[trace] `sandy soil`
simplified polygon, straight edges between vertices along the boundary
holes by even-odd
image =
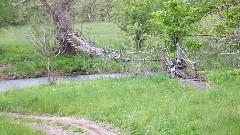
[[[191,79],[182,79],[181,77],[180,82],[181,84],[186,85],[192,86],[194,88],[199,88],[204,89],[205,88],[209,88],[212,86],[205,80]]]

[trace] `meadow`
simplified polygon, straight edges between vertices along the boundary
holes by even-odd
[[[58,83],[55,85],[42,85],[21,89],[17,89],[0,94],[0,111],[15,112],[27,114],[48,114],[60,116],[72,116],[81,117],[102,122],[109,123],[121,129],[122,133],[131,134],[187,134],[230,134],[234,135],[240,133],[240,98],[239,100],[240,92],[240,70],[219,70],[207,73],[212,86],[210,89],[195,89],[191,87],[180,84],[177,79],[170,79],[163,75],[159,74],[148,76],[142,76],[125,78],[111,79],[102,79],[85,82]]]

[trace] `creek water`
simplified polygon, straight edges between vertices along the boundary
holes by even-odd
[[[40,84],[47,84],[48,82],[48,78],[46,77],[41,77],[39,78],[32,78],[26,79],[8,80],[4,80],[0,81],[0,92],[2,92],[10,90],[14,88],[21,88],[28,87]],[[61,76],[57,78],[57,82],[70,81],[76,81],[80,82],[90,80],[104,78],[113,78],[126,77],[130,75],[124,74],[95,74],[93,75],[88,75],[70,76]]]

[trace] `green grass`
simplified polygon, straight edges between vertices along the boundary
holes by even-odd
[[[54,125],[61,128],[61,129],[66,130],[71,132],[84,133],[85,131],[83,129],[79,128],[77,128],[73,126],[60,122],[53,122],[53,126]]]
[[[0,94],[0,110],[4,111],[37,114],[44,114],[65,115],[85,117],[94,120],[108,122],[121,129],[124,133],[133,134],[195,134],[230,134],[234,135],[240,133],[240,87],[239,83],[240,79],[239,70],[228,70],[228,72],[217,71],[208,73],[210,79],[215,82],[215,87],[206,90],[202,89],[196,90],[190,87],[180,85],[177,80],[171,80],[162,75],[155,75],[147,77],[137,77],[114,79],[103,79],[79,83],[75,82],[69,83],[60,83],[56,85],[44,85],[18,90],[9,91]],[[219,82],[215,81],[219,77]]]
[[[24,34],[26,31],[27,27],[23,26],[25,27],[10,27],[6,29],[2,28],[0,32],[1,39],[0,40],[0,47],[3,51],[3,53],[0,57],[0,64],[4,65],[7,64],[12,64],[13,66],[12,68],[8,68],[2,71],[2,72],[7,73],[15,73],[19,74],[24,77],[27,76],[39,76],[45,70],[45,66],[43,60],[35,51],[35,47],[21,38],[27,36]]]
[[[120,43],[125,41],[125,37],[124,39],[125,33],[121,31],[119,27],[115,24],[111,22],[94,22],[90,23],[77,23],[75,26],[76,28],[81,30],[81,27],[83,31],[83,35],[88,39],[90,36],[91,40],[99,41],[98,42],[103,44],[107,46],[108,46],[108,43],[110,47],[112,46],[116,46]],[[99,46],[101,47],[100,44]]]
[[[37,135],[45,135],[45,133],[41,131],[34,129],[33,129],[25,124],[20,122],[20,123],[16,121],[17,120],[13,117],[4,115],[0,115],[0,135],[34,135],[32,134]]]

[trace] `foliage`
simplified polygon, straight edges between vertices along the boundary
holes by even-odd
[[[218,19],[220,19],[216,25],[214,27],[212,31],[216,39],[223,43],[225,45],[224,49],[229,50],[231,51],[240,49],[240,44],[239,35],[240,27],[239,29],[240,23],[240,17],[239,13],[240,9],[240,4],[235,5],[237,6],[232,6],[223,10],[218,13],[220,18]]]
[[[154,30],[155,29],[161,34],[165,35],[171,40],[173,44],[176,44],[180,40],[191,33],[194,29],[195,28],[191,27],[194,23],[198,22],[202,17],[203,16],[201,8],[197,8],[192,6],[188,3],[185,1],[178,0],[174,0],[172,1],[164,2],[164,5],[160,11],[153,13],[154,18],[153,23]]]
[[[201,50],[204,45],[204,43],[199,40],[192,39],[190,38],[186,38],[183,42],[185,48],[189,49],[195,52],[192,52],[192,53],[200,51],[200,48]]]
[[[160,5],[160,2],[157,0],[147,0],[149,1],[143,0],[121,0],[123,1],[119,1],[119,5],[115,10],[115,18],[114,16],[115,21],[119,26],[122,30],[126,31],[129,35],[133,35],[134,36],[133,38],[137,45],[136,47],[141,47],[143,40],[144,42],[147,38],[147,35],[150,35],[150,19],[152,18],[151,13],[155,11],[158,5]]]
[[[238,84],[238,83],[240,80],[240,70],[238,69],[220,69],[222,70],[218,70],[208,73],[208,78],[213,82],[216,84],[220,85],[227,84],[226,82],[231,82],[232,84],[234,83]]]
[[[110,20],[114,17],[113,14],[114,10],[113,12],[115,6],[118,5],[119,0],[102,0],[99,4],[99,12],[98,14],[101,19],[101,20],[112,21]]]
[[[0,0],[0,25],[1,27],[7,25],[12,24],[16,24],[17,22],[17,15],[19,14],[16,14],[16,11],[18,11],[13,8],[15,7],[10,6],[9,0]]]

